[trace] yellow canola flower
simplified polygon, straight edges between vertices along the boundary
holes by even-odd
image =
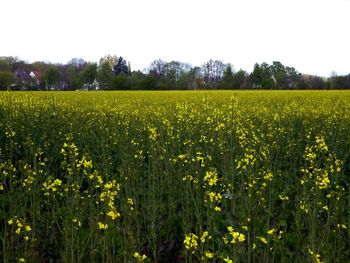
[[[272,228],[274,229],[272,229],[268,231],[267,230],[267,234],[272,235],[276,232],[276,229]]]
[[[106,214],[110,217],[111,217],[112,220],[116,220],[117,219],[121,216],[120,213],[117,212],[112,210],[113,211],[110,211]]]
[[[268,243],[265,237],[260,236],[257,237],[262,243],[267,244]]]
[[[214,257],[214,253],[209,251],[206,251],[205,254],[206,257],[210,259],[212,259]]]
[[[209,186],[213,186],[217,184],[218,179],[218,175],[216,171],[216,170],[212,169],[214,170],[206,171],[206,172],[205,176],[203,180],[204,180],[205,183],[206,181]]]
[[[192,233],[190,233],[185,235],[184,244],[186,249],[190,250],[193,249],[191,250],[196,250],[198,247],[198,236]],[[191,252],[194,253],[194,252],[195,251]]]
[[[231,226],[228,226],[227,229],[232,238],[231,243],[234,244],[241,242],[244,242],[245,241],[245,237],[244,234],[238,232],[234,230],[235,229]]]
[[[144,262],[147,258],[148,257],[144,254],[141,255],[140,253],[136,252],[135,252],[133,256],[137,261],[138,262]]]
[[[232,261],[229,257],[225,257],[227,258],[223,258],[223,261],[227,263],[233,263],[233,259]]]
[[[211,239],[211,236],[210,236],[208,231],[204,231],[201,237],[200,236],[200,240],[203,244],[205,242],[207,237],[209,238],[207,239]]]
[[[98,225],[99,229],[107,229],[108,228],[108,224],[105,224],[101,222],[98,222]]]
[[[322,262],[320,258],[321,257],[320,254],[317,253],[313,251],[309,248],[308,247],[308,252],[313,258],[315,263],[322,263]]]

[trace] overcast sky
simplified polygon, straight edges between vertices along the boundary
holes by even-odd
[[[0,56],[17,56],[30,62],[43,60],[58,63],[65,63],[74,57],[80,57],[88,61],[96,62],[106,54],[122,56],[131,63],[132,70],[144,69],[155,59],[159,58],[166,61],[177,60],[199,66],[211,58],[221,60],[226,63],[232,63],[237,71],[241,68],[250,72],[255,63],[279,61],[285,65],[295,67],[299,72],[329,76],[332,71],[342,74],[350,74],[350,0],[121,0],[0,0]]]

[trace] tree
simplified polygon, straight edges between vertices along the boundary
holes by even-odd
[[[246,72],[243,70],[241,69],[233,75],[232,87],[235,89],[242,89],[245,83],[246,79]]]
[[[112,67],[111,67],[109,62],[105,61],[106,62],[101,62],[103,63],[99,65],[96,78],[97,80],[100,84],[102,89],[108,89],[111,84],[113,76],[113,72]]]
[[[12,83],[14,83],[15,79],[15,77],[13,73],[9,71],[0,71],[0,90],[7,90]]]
[[[256,88],[262,88],[263,80],[263,71],[259,64],[257,63],[255,63],[253,71],[250,76],[253,83],[253,86]]]
[[[112,78],[111,87],[112,90],[128,90],[129,88],[129,83],[127,75],[123,72],[122,71],[119,75],[115,76]]]
[[[140,86],[142,89],[149,90],[155,90],[157,87],[157,81],[156,77],[152,75],[150,75],[146,76],[141,82],[140,80]]]
[[[127,76],[129,73],[129,71],[126,60],[124,59],[122,58],[124,57],[119,57],[117,64],[116,63],[113,67],[113,72],[115,76],[116,74],[116,76],[122,73],[122,72],[126,74]]]
[[[114,68],[112,67],[118,63],[118,57],[116,55],[112,55],[108,54],[109,55],[106,55],[100,59],[99,64],[100,65],[105,64],[107,63],[110,67],[112,69]]]
[[[78,68],[82,68],[86,66],[87,64],[87,63],[84,59],[80,58],[72,58],[71,60],[67,62],[68,65],[72,65],[74,67]]]
[[[97,73],[97,65],[96,63],[92,63],[90,64],[89,64],[81,71],[80,76],[81,79],[84,84],[88,84],[90,90],[91,86],[96,79]]]
[[[60,72],[58,68],[53,66],[50,66],[43,74],[42,80],[46,83],[46,89],[54,89],[57,87],[55,87],[59,81],[60,79]]]
[[[227,64],[227,65],[223,73],[223,74],[220,85],[222,89],[229,89],[233,88],[233,77],[234,75],[232,70],[232,66],[229,64]]]
[[[217,88],[220,82],[221,78],[226,66],[222,61],[215,60],[210,59],[209,61],[203,64],[201,68],[202,70],[203,78],[206,83],[208,88]]]
[[[166,71],[166,62],[160,59],[156,59],[158,60],[154,60],[150,65],[148,71],[149,74],[155,76],[153,77],[159,78],[165,75]]]
[[[71,64],[67,66],[67,79],[69,87],[70,90],[79,89],[82,87],[82,82],[80,78],[80,72],[79,68],[77,68]]]
[[[4,59],[6,58],[1,58],[0,56],[0,71],[12,71],[12,67],[8,60]]]

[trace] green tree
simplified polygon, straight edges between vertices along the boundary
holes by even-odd
[[[108,61],[103,61],[102,64],[99,65],[96,78],[99,83],[100,83],[100,87],[103,89],[107,89],[111,86],[113,75],[112,67]]]
[[[223,73],[223,75],[220,83],[220,87],[224,89],[232,89],[233,87],[234,74],[232,70],[232,66],[229,64],[228,63]]]
[[[11,71],[12,69],[11,65],[7,59],[3,58],[0,57],[0,71]]]
[[[129,85],[128,76],[123,72],[117,75],[118,76],[113,76],[111,84],[111,89],[116,90],[128,90],[130,88]]]
[[[9,71],[0,71],[0,90],[7,90],[11,84],[15,81],[15,77],[13,73]]]
[[[245,83],[246,76],[246,72],[243,70],[241,69],[233,75],[233,81],[232,79],[233,84],[234,85],[232,85],[234,89],[239,89],[243,88],[243,87]]]
[[[157,81],[156,77],[152,75],[149,75],[145,77],[140,83],[140,87],[145,90],[152,90],[157,89]]]
[[[93,83],[96,79],[97,73],[97,65],[96,63],[92,63],[90,64],[89,64],[81,71],[80,76],[81,79],[84,84],[88,84],[90,89]]]
[[[43,76],[42,78],[46,85],[46,89],[53,89],[57,88],[56,84],[57,85],[60,79],[60,72],[58,68],[54,66],[50,66],[43,74]]]
[[[71,64],[69,64],[67,70],[67,77],[69,88],[70,90],[79,89],[82,87],[82,82],[79,75],[79,68],[76,67]]]

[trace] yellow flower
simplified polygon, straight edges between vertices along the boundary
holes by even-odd
[[[224,258],[223,257],[224,262],[229,263],[233,263],[233,261],[228,257]]]
[[[213,209],[217,212],[221,212],[221,208],[217,206]]]
[[[198,246],[198,236],[192,233],[188,233],[190,234],[186,234],[185,237],[184,242],[186,250],[187,249],[191,249],[196,250]]]
[[[108,216],[112,218],[112,220],[114,220],[120,217],[120,213],[118,213],[114,211],[109,211],[107,214]]]
[[[205,181],[203,182],[207,182],[209,186],[213,186],[216,185],[216,184],[218,180],[217,174],[216,170],[212,169],[214,170],[207,171],[205,176],[203,180]]]
[[[31,231],[31,228],[28,224],[27,226],[26,224],[25,229],[27,232]]]
[[[205,254],[206,257],[211,259],[212,258],[214,257],[214,253],[210,252],[211,251],[206,251]]]
[[[258,238],[262,243],[267,244],[268,243],[266,239],[267,238],[261,237],[263,236],[258,236]]]
[[[267,234],[272,235],[276,232],[276,229],[272,228],[274,229],[272,229],[268,231],[267,230]]]
[[[20,258],[19,261],[20,262],[25,262],[25,259],[24,258]]]
[[[108,224],[105,224],[101,222],[98,222],[99,229],[107,229],[108,228]]]
[[[244,242],[245,240],[245,236],[243,234],[236,231],[235,232],[232,226],[228,226],[227,229],[229,232],[232,238],[231,242],[232,244],[236,244],[238,242]]]
[[[147,256],[145,254],[141,255],[140,253],[136,252],[135,252],[133,256],[137,261],[138,262],[145,262],[143,261],[147,259]]]
[[[207,236],[209,240],[210,238],[211,240],[211,235],[210,237],[208,231],[204,231],[200,239],[202,243],[204,243],[206,238]]]

